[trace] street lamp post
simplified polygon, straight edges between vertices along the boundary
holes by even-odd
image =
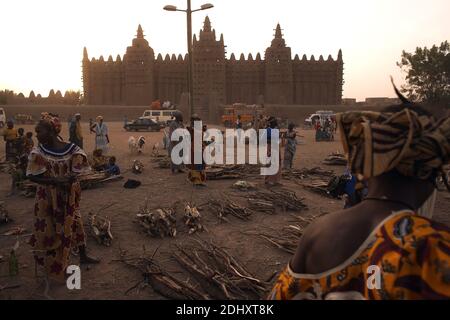
[[[163,10],[170,11],[179,11],[187,13],[187,37],[188,59],[188,80],[189,102],[189,107],[190,117],[194,112],[193,76],[193,68],[192,45],[192,13],[197,11],[206,10],[214,7],[211,3],[203,4],[199,9],[191,10],[191,0],[187,0],[187,9],[185,10],[179,9],[175,6],[171,5],[166,5]]]

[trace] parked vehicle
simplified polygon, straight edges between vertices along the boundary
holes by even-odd
[[[309,128],[313,128],[317,121],[321,121],[322,122],[326,120],[326,118],[330,117],[331,119],[335,119],[336,116],[334,111],[324,111],[320,110],[322,111],[317,111],[317,112],[308,116],[304,121],[304,123],[305,127]]]
[[[158,132],[165,126],[163,126],[155,121],[155,120],[144,118],[140,118],[127,123],[123,128],[127,131],[151,131]]]
[[[6,123],[6,114],[3,108],[0,108],[0,129],[4,127]]]
[[[238,114],[241,118],[241,121],[244,126],[249,123],[250,123],[254,120],[254,116],[258,115],[260,111],[258,110],[257,106],[247,106],[246,104],[236,103],[230,106],[224,108],[224,113],[221,118],[222,124],[226,127],[233,127],[237,120]]]
[[[33,124],[36,122],[32,119],[34,118],[30,115],[24,114],[16,114],[14,118],[15,123],[18,124]]]
[[[161,109],[163,110],[145,110],[142,116],[142,118],[149,119],[156,121],[158,123],[166,125],[172,120],[173,114],[178,110],[167,110]]]

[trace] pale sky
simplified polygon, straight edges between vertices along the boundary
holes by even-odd
[[[292,56],[306,54],[308,59],[313,53],[317,60],[321,53],[326,59],[330,53],[335,59],[339,49],[343,50],[345,86],[343,96],[362,100],[366,97],[394,96],[388,76],[393,75],[398,85],[402,84],[404,76],[395,63],[399,61],[402,50],[413,51],[416,46],[431,46],[450,39],[450,0],[239,0],[192,0],[193,9],[206,2],[214,3],[215,8],[193,14],[193,29],[196,34],[202,26],[204,18],[208,14],[218,37],[223,32],[229,58],[232,51],[236,55],[261,52],[262,56],[272,40],[275,26],[280,23],[288,46],[292,48]],[[134,37],[138,24],[142,25],[146,37],[156,54],[186,54],[186,17],[184,13],[163,11],[163,5],[172,4],[184,9],[187,4],[184,0],[3,0],[0,4],[0,90],[9,89],[29,95],[30,89],[47,97],[50,88],[63,91],[68,89],[81,90],[81,69],[82,49],[86,46],[90,57],[123,55]]]

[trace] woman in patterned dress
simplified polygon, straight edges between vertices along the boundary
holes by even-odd
[[[369,181],[368,195],[362,202],[350,208],[323,216],[307,228],[300,241],[295,254],[276,282],[270,294],[269,299],[450,299],[450,228],[431,220],[436,194],[435,181],[450,157],[450,117],[437,121],[424,109],[409,102],[396,90],[404,104],[387,108],[382,112],[348,112],[338,115],[337,122],[352,173],[361,176]]]
[[[30,240],[37,265],[44,266],[47,277],[59,280],[63,280],[69,261],[71,249],[77,248],[79,252],[80,263],[98,263],[99,261],[90,257],[86,253],[85,235],[80,210],[81,187],[75,176],[90,171],[86,155],[82,149],[72,143],[68,144],[58,137],[61,129],[61,124],[58,118],[50,114],[43,114],[41,120],[36,127],[36,135],[39,143],[30,153],[27,171],[27,176],[34,182],[38,184],[36,194],[34,210],[35,221],[34,226],[34,232]]]

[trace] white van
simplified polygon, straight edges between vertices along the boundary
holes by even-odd
[[[6,123],[6,116],[5,112],[3,108],[0,108],[0,129],[4,127]]]
[[[159,123],[166,124],[172,120],[172,117],[175,112],[177,112],[177,110],[145,110],[143,114],[142,118],[149,119],[151,119]]]

